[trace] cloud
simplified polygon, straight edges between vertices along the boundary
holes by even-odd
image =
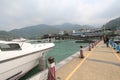
[[[4,30],[8,29],[9,30],[17,28],[21,28],[27,26],[41,24],[60,24],[68,22],[80,24],[84,24],[95,25],[101,26],[110,20],[110,19],[115,18],[120,16],[120,7],[119,5],[120,1],[118,0],[0,0],[0,26],[2,31],[2,29]]]
[[[110,6],[106,9],[105,8],[103,13],[101,13],[101,15],[99,17],[110,19],[113,18],[120,17],[120,4],[119,6],[120,0],[114,0]]]

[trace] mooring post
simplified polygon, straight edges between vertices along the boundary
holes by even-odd
[[[56,71],[55,64],[54,57],[50,56],[48,59],[48,79],[46,80],[56,80]]]
[[[94,48],[94,44],[92,42],[92,48]]]
[[[91,44],[89,42],[89,51],[91,51]]]
[[[83,51],[83,46],[80,46],[80,58],[84,58]]]

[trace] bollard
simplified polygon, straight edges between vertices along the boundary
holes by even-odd
[[[95,47],[97,43],[96,42],[95,40]]]
[[[94,43],[94,46],[96,46],[96,40]]]
[[[93,43],[93,47],[95,47],[94,41]]]
[[[46,80],[56,80],[56,73],[55,66],[54,57],[51,57],[51,55],[48,59],[48,63],[49,61],[48,66],[48,79]]]
[[[92,43],[92,48],[94,48],[94,43]]]
[[[89,51],[91,51],[91,46],[89,42]]]
[[[98,39],[96,42],[96,46],[98,43]]]
[[[84,58],[83,53],[83,48],[84,47],[80,46],[80,58]]]

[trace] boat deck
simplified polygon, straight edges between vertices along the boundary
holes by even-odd
[[[120,53],[116,53],[116,51],[111,47],[106,47],[106,46],[103,42],[103,41],[100,42],[96,45],[98,46],[96,46],[90,51],[85,50],[84,52],[84,56],[85,56],[82,60],[79,56],[79,52],[78,52],[74,55],[71,56],[67,59],[56,65],[57,69],[56,74],[57,80],[120,80]],[[41,80],[41,78],[37,78],[39,74],[38,73],[37,77],[33,76],[35,77],[28,79],[31,80]]]

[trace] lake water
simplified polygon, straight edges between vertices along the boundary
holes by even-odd
[[[87,43],[75,43],[75,41],[73,40],[64,40],[66,41],[62,41],[55,43],[55,47],[50,51],[48,53],[46,56],[46,58],[47,60],[49,56],[53,56],[55,58],[55,62],[58,62],[62,60],[75,53],[78,51],[79,51],[81,44],[84,48],[85,47],[89,44]]]
[[[61,41],[55,42],[55,46],[52,50],[47,53],[46,58],[46,63],[49,56],[53,56],[55,58],[55,62],[57,63],[61,61],[62,60],[63,60],[71,55],[72,55],[78,51],[79,51],[80,47],[81,46],[85,47],[89,44],[87,43],[75,43],[75,41],[73,40],[63,40],[65,41]],[[39,66],[37,66],[22,78],[19,80],[25,80],[29,77],[39,72]]]

